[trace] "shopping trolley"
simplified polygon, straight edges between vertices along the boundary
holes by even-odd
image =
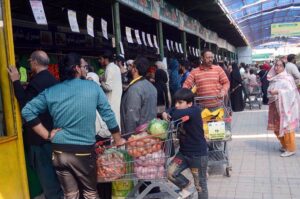
[[[194,103],[199,106],[202,110],[201,116],[203,121],[203,127],[206,139],[209,147],[208,156],[208,166],[219,165],[226,165],[225,170],[225,175],[230,177],[230,173],[232,169],[230,162],[228,146],[228,141],[231,141],[231,118],[232,112],[230,107],[224,102],[224,98],[221,99],[215,96],[204,96],[200,97],[195,97]],[[213,109],[205,107],[203,102],[209,100],[213,100],[219,104],[219,107]]]
[[[262,93],[261,84],[256,84],[258,85],[247,85],[247,87],[245,89],[246,94],[245,99],[245,104],[248,104],[250,109],[251,109],[255,106],[254,105],[258,106],[259,109],[261,109],[262,105],[262,98],[263,94]]]
[[[169,122],[167,131],[166,131],[164,136],[157,135],[151,135],[145,131],[146,129],[142,129],[138,132],[122,135],[125,137],[129,137],[125,145],[117,147],[113,145],[104,146],[106,141],[101,141],[96,144],[96,153],[98,154],[97,163],[97,174],[98,182],[126,181],[130,180],[135,182],[135,185],[130,193],[125,197],[129,199],[133,198],[138,199],[143,199],[154,187],[159,187],[161,191],[160,193],[150,194],[155,196],[155,198],[162,198],[168,195],[174,198],[178,198],[180,196],[174,190],[174,188],[170,187],[167,182],[167,167],[171,153],[173,142],[173,137],[177,132],[179,124],[186,121],[190,118],[186,116],[176,121]],[[139,193],[139,188],[143,185],[147,186],[143,191]]]

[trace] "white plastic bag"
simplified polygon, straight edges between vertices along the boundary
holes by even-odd
[[[99,113],[98,112],[97,110],[96,112],[96,120],[95,124],[96,134],[102,137],[103,138],[107,138],[111,137],[111,134],[106,124],[102,119]]]

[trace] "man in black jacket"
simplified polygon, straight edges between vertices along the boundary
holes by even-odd
[[[47,199],[59,199],[63,197],[62,191],[54,169],[52,165],[52,151],[50,142],[42,138],[34,132],[31,128],[24,126],[24,132],[25,144],[29,146],[28,155],[32,166],[36,171],[43,190],[44,194]],[[19,103],[21,109],[32,99],[40,93],[46,89],[56,84],[57,80],[52,76],[48,70],[49,58],[47,54],[43,51],[38,50],[32,53],[29,60],[31,69],[33,75],[25,90],[20,82],[20,76],[18,70],[14,67],[10,67],[8,70],[10,77],[14,87],[15,95]],[[53,123],[50,114],[47,112],[38,116],[42,122],[45,127],[49,130],[53,130]]]

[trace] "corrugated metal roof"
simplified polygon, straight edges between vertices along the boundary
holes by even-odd
[[[231,16],[235,21],[242,31],[252,46],[256,46],[270,41],[278,40],[280,38],[271,38],[271,24],[275,23],[300,22],[300,0],[221,0],[229,12]]]

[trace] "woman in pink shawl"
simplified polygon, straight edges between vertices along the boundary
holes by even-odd
[[[279,140],[281,144],[280,152],[282,152],[281,157],[287,157],[296,154],[295,129],[298,127],[300,115],[300,98],[299,93],[293,79],[285,70],[285,63],[281,60],[277,60],[273,68],[269,72],[267,76],[270,83],[268,89],[269,107],[268,130],[273,130],[275,134]]]

